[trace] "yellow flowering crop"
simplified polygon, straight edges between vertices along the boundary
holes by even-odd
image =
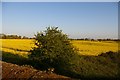
[[[100,41],[102,42],[96,41],[85,41],[81,40],[77,41],[78,40],[74,40],[70,42],[74,45],[72,46],[74,46],[78,49],[80,54],[85,55],[96,55],[110,51],[117,52],[118,50],[118,43],[114,41]]]
[[[74,47],[78,48],[79,52],[79,54],[86,55],[97,55],[101,53],[111,51],[115,52],[118,51],[118,43],[113,41],[100,41],[102,42],[94,41],[88,41],[78,40],[74,40],[70,42],[72,43]],[[10,52],[10,53],[22,55],[22,56],[27,55],[32,48],[33,47],[35,47],[34,42],[34,40],[32,39],[0,39],[0,42],[2,42],[2,48],[0,49],[1,51]]]

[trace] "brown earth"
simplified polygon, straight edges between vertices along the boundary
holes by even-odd
[[[37,80],[46,79],[46,80],[51,79],[63,79],[67,80],[65,79],[70,80],[70,78],[60,75],[53,73],[49,73],[45,71],[43,71],[37,70],[31,67],[27,66],[19,66],[15,64],[8,63],[1,61],[0,60],[0,64],[2,64],[2,79],[5,80],[10,80],[8,79],[13,80],[17,80],[15,79],[19,80],[17,79],[21,80],[25,80],[23,79],[28,80],[35,80],[33,79]]]

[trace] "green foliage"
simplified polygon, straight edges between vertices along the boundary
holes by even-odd
[[[30,63],[28,59],[25,57],[21,56],[17,54],[15,54],[8,52],[0,51],[2,54],[2,61],[4,61],[10,63],[21,65]]]
[[[83,77],[77,76],[77,78],[89,78],[87,79],[93,78],[91,79],[95,78],[95,80],[97,79],[97,80],[101,78],[105,79],[104,78],[106,79],[104,80],[108,80],[110,79],[114,80],[118,78],[119,78],[119,73],[118,69],[119,71],[119,66],[117,65],[119,65],[118,61],[120,61],[117,59],[120,59],[120,54],[116,52],[113,52],[109,51],[111,52],[102,53],[101,55],[97,56],[85,56],[81,55],[75,59],[74,58],[73,64],[74,64],[71,68],[73,71],[74,72],[77,74],[81,75]]]
[[[66,66],[70,66],[71,64],[71,62],[74,57],[77,53],[77,52],[71,44],[66,34],[62,33],[62,30],[58,30],[58,27],[48,27],[47,30],[46,30],[43,32],[38,32],[35,36],[36,41],[35,44],[37,47],[36,49],[36,47],[30,52],[33,52],[29,55],[30,59],[37,61],[38,61],[44,65],[44,67],[53,67],[58,69],[63,68],[69,68]]]

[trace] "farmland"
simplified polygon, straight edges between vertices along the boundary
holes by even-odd
[[[68,73],[62,73],[62,75],[70,77],[79,78],[88,78],[97,76],[98,78],[102,76],[103,77],[112,78],[116,78],[118,73],[117,74],[118,68],[117,64],[118,62],[118,58],[119,58],[117,53],[115,55],[113,52],[117,52],[118,51],[118,46],[117,42],[113,41],[102,41],[100,42],[96,41],[92,41],[76,40],[72,40],[71,42],[73,46],[77,48],[79,51],[79,53],[77,53],[81,56],[76,56],[74,60],[72,60],[72,64],[75,64],[71,66],[71,69],[67,69]],[[1,49],[3,56],[2,60],[6,62],[21,65],[30,65],[36,68],[37,68],[35,64],[38,64],[33,61],[29,60],[28,56],[27,55],[31,53],[28,51],[32,50],[32,47],[35,47],[34,42],[36,40],[30,39],[2,39],[0,40],[2,43],[2,47]],[[109,57],[109,55],[111,55],[114,57]],[[61,74],[61,72],[56,73],[59,74]],[[99,54],[104,53],[101,55]],[[38,67],[41,68],[42,66]],[[108,52],[111,51],[113,51],[112,52]],[[96,56],[97,55],[99,56]]]
[[[101,42],[97,41],[85,41],[83,40],[79,41],[75,40],[71,42],[76,48],[78,48],[80,54],[83,55],[96,55],[110,51],[117,52],[118,50],[118,43],[114,41],[99,41]]]
[[[24,56],[26,56],[28,54],[29,50],[33,49],[31,48],[35,46],[34,44],[34,40],[26,39],[4,39],[2,40],[1,38],[2,46],[2,51],[14,53],[12,54],[18,54]]]
[[[102,41],[100,42],[96,41],[92,41],[76,40],[72,40],[71,42],[75,48],[76,47],[79,51],[79,54],[84,55],[97,55],[101,53],[104,53],[110,51],[117,52],[118,50],[118,43],[113,41]],[[36,40],[30,39],[2,39],[0,40],[2,43],[2,47],[1,51],[10,52],[14,54],[18,54],[24,56],[26,56],[32,48],[33,47],[35,47],[34,42]]]

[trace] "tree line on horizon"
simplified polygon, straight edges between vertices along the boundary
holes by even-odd
[[[82,38],[78,39],[80,38],[74,39],[71,38],[70,40],[79,40],[92,41],[120,41],[120,39],[109,39],[111,38],[103,39],[94,39],[86,38]]]
[[[29,38],[29,37],[17,35],[12,35],[0,34],[0,39],[36,39],[33,37]],[[120,39],[108,39],[110,38],[104,39],[96,39],[84,38],[80,38],[72,39],[74,38],[69,38],[69,40],[79,40],[92,41],[120,41]]]
[[[32,39],[34,38],[30,38],[25,36],[16,35],[12,35],[0,34],[0,39]]]

